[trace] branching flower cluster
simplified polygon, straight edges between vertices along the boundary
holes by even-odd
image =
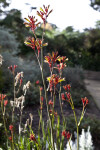
[[[42,19],[44,26],[42,37],[42,39],[38,39],[35,33],[35,31],[40,24],[36,18],[32,16],[28,16],[28,18],[25,18],[26,22],[24,23],[26,27],[30,27],[30,28],[33,33],[33,37],[29,37],[25,39],[25,44],[33,49],[35,53],[41,72],[43,84],[41,85],[39,80],[36,81],[36,85],[38,86],[40,95],[40,102],[39,117],[40,115],[37,137],[34,133],[32,128],[33,116],[34,115],[30,114],[30,118],[26,120],[24,127],[23,128],[22,121],[22,115],[24,106],[25,98],[27,91],[31,85],[30,81],[28,81],[24,86],[23,83],[23,76],[24,78],[23,72],[16,72],[17,65],[11,66],[7,68],[11,71],[13,78],[13,86],[14,92],[13,100],[10,101],[11,106],[12,110],[12,122],[9,126],[9,131],[7,130],[6,121],[6,117],[5,112],[8,101],[5,94],[0,94],[0,100],[2,111],[5,131],[7,139],[9,139],[10,143],[10,150],[24,149],[31,150],[29,149],[45,150],[46,148],[46,143],[48,143],[48,150],[63,150],[64,148],[64,139],[68,141],[70,149],[71,150],[71,146],[70,142],[72,135],[69,131],[66,131],[67,124],[65,118],[63,110],[63,107],[62,102],[69,103],[72,109],[74,115],[77,133],[77,150],[79,150],[79,127],[82,120],[84,116],[85,112],[86,105],[88,104],[88,100],[86,97],[81,99],[83,104],[83,108],[82,113],[80,119],[77,119],[73,101],[71,94],[71,86],[72,85],[68,84],[63,85],[63,90],[62,87],[62,82],[66,81],[65,80],[63,76],[63,71],[67,65],[68,58],[65,57],[67,56],[58,56],[58,52],[52,52],[52,54],[48,53],[47,57],[43,55],[43,47],[48,45],[46,44],[48,43],[44,43],[44,37],[45,27],[47,20],[48,17],[52,11],[52,10],[49,11],[50,6],[44,6],[43,4],[43,8],[40,8],[40,11],[37,11],[37,15]],[[19,109],[19,133],[18,138],[16,141],[15,132],[15,109]],[[48,64],[49,66],[50,72],[50,76],[45,79],[44,76],[44,62]],[[45,100],[47,110],[47,114],[48,118],[46,123],[43,120],[43,110],[44,100]],[[61,119],[55,107],[56,102],[60,104],[59,112],[61,112],[62,117]],[[21,88],[23,92],[22,96],[17,96]],[[58,73],[55,74],[54,71],[56,69]],[[2,59],[0,62],[1,62],[2,65]],[[65,92],[61,91],[65,90]],[[47,81],[48,85],[46,83]],[[58,93],[58,98],[57,96]],[[42,134],[42,139],[41,137]],[[55,147],[56,144],[56,149]]]

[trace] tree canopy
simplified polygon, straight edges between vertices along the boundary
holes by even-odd
[[[12,0],[0,0],[0,12],[2,15],[3,11],[3,7],[4,8],[8,7],[11,1]]]
[[[94,7],[92,8],[98,11],[100,11],[100,0],[89,0],[91,1],[91,5],[90,3],[91,7]]]

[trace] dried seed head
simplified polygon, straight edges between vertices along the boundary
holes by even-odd
[[[3,59],[2,55],[0,55],[0,67],[2,65]]]
[[[23,90],[25,96],[27,91],[31,85],[30,81],[29,80],[26,84],[26,85],[23,86]]]

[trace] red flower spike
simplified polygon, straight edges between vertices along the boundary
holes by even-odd
[[[43,102],[43,98],[44,99],[42,95],[41,97],[41,101]]]
[[[67,91],[68,89],[70,91],[71,86],[72,85],[68,84],[62,87]]]
[[[43,87],[40,87],[40,91],[44,90],[43,89]]]
[[[66,130],[62,131],[62,136],[64,136],[65,138],[66,134],[66,131],[64,131]]]
[[[67,87],[70,92],[71,85],[69,84],[68,83]]]
[[[63,87],[67,92],[67,85],[66,85],[64,86]]]
[[[34,51],[35,49],[35,41],[34,37],[30,38],[32,37],[28,37],[25,41],[24,43],[28,46],[32,48]]]
[[[15,70],[17,67],[17,65],[14,65],[13,68],[11,64],[11,66],[7,68],[14,74]]]
[[[69,101],[71,97],[70,93],[65,92],[65,93],[67,97]]]
[[[8,140],[12,141],[12,137],[11,136],[7,138],[10,139]]]
[[[65,68],[66,66],[66,64],[61,63],[57,65],[58,66],[54,68],[57,68],[59,72]]]
[[[12,73],[13,67],[12,69],[12,65],[9,67],[8,68]]]
[[[17,67],[17,65],[14,65],[14,71]]]
[[[7,103],[8,105],[8,100],[4,100],[4,105],[6,108]]]
[[[36,139],[34,134],[30,134],[30,139],[31,141],[35,141],[36,143]]]
[[[5,99],[6,95],[2,94],[0,94],[0,101],[3,101]]]
[[[62,136],[64,136],[68,141],[70,138],[71,134],[70,134],[68,130],[68,133],[65,129],[63,132],[62,130]]]
[[[60,63],[65,63],[63,62],[68,61],[68,57],[67,59],[66,56],[61,56],[63,57],[58,56],[58,58],[57,58]]]
[[[67,139],[69,140],[71,135],[68,131],[67,134]]]
[[[53,106],[53,103],[51,99],[49,102],[50,103],[48,104]]]
[[[10,131],[13,131],[13,125],[10,125],[9,128]]]
[[[47,7],[44,5],[43,4],[44,9],[42,8],[40,8],[40,13],[38,10],[37,12],[38,16],[40,16],[44,23],[45,25],[47,18],[52,11],[52,10],[48,12],[50,5],[47,6]]]
[[[20,80],[20,87],[22,84],[22,77]]]
[[[39,84],[39,80],[37,80],[36,82],[37,86]]]
[[[61,93],[61,96],[62,100],[66,100],[64,93]]]
[[[47,57],[46,55],[45,58],[45,62],[48,63],[50,68],[52,68],[53,65],[54,67],[55,62],[56,64],[58,52],[52,52],[52,56],[49,52]]]
[[[53,74],[51,77],[47,77],[48,82],[49,81],[50,90],[51,92],[53,85],[54,87],[55,88],[58,83],[66,80],[64,78],[60,78],[60,77],[56,75],[58,74]]]
[[[34,51],[36,47],[38,51],[38,56],[39,58],[39,54],[41,50],[41,48],[42,46],[46,46],[46,43],[42,45],[42,41],[41,39],[34,40],[36,39],[34,37],[30,38],[32,37],[28,37],[25,41],[24,43],[28,46],[32,48]]]
[[[85,98],[81,98],[84,108],[89,102],[86,96]]]
[[[41,22],[37,22],[37,19],[34,18],[36,17],[30,16],[27,17],[30,19],[24,18],[27,22],[24,22],[24,23],[26,27],[30,27],[33,32],[36,28],[37,28],[40,23]]]

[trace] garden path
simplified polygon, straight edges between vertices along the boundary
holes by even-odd
[[[95,103],[99,110],[100,110],[100,72],[89,71],[85,71],[85,79],[84,80],[86,88],[89,92],[90,94],[93,98]]]

